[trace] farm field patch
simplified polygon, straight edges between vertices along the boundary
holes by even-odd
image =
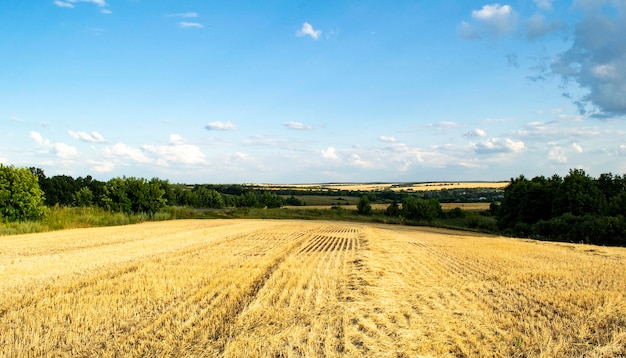
[[[382,191],[386,190],[399,191],[429,191],[447,189],[477,189],[481,188],[494,189],[502,189],[511,184],[507,181],[500,181],[498,182],[442,182],[410,183],[406,184],[400,183],[348,183],[326,184],[253,184],[253,186],[270,190],[288,189],[299,190],[335,190],[358,191]]]
[[[613,356],[626,354],[626,249],[521,240],[436,229],[340,222],[283,220],[182,220],[113,227],[0,237],[0,356],[203,356],[244,357],[291,356],[451,356]]]

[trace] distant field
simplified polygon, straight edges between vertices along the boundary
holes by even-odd
[[[386,190],[401,191],[422,191],[448,189],[490,188],[494,188],[498,189],[506,187],[510,182],[437,182],[413,184],[386,183],[364,184],[287,184],[283,185],[265,184],[254,184],[267,189],[283,189],[306,190],[310,189],[325,190],[370,191],[382,191]]]
[[[291,209],[311,208],[318,209],[329,209],[338,204],[342,208],[353,210],[357,210],[356,204],[345,204],[347,203],[358,202],[358,198],[347,198],[345,202],[334,200],[319,200],[319,202],[314,201],[315,204],[309,205],[309,201],[305,200],[307,196],[302,196],[301,199],[306,201],[306,206],[284,206],[284,208]],[[479,202],[475,203],[441,203],[441,206],[444,211],[456,208],[460,208],[464,210],[473,211],[484,211],[490,209],[490,203],[484,202]],[[390,204],[370,204],[374,210],[384,210],[388,208]]]
[[[379,356],[383,357],[536,356],[554,357],[575,356],[614,357],[626,354],[626,249],[519,240],[435,229],[342,222],[250,220],[183,220],[93,229],[80,229],[0,238],[0,357],[43,356],[115,356],[298,357]]]

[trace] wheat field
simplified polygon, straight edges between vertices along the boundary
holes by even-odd
[[[72,356],[127,357],[193,356],[198,357],[405,357],[428,356],[442,357],[483,356],[551,357],[574,356],[609,357],[626,355],[626,249],[541,242],[485,236],[453,231],[372,224],[312,221],[237,220],[183,220],[94,229],[80,229],[0,238],[0,357]]]

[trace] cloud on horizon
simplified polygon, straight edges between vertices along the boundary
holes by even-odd
[[[35,131],[31,131],[29,135],[32,140],[38,145],[43,148],[49,149],[50,153],[54,154],[58,157],[64,159],[70,159],[75,157],[79,154],[75,147],[66,144],[61,142],[53,143],[49,140],[43,138],[41,134]]]
[[[156,163],[161,165],[168,166],[172,163],[179,163],[187,165],[206,164],[206,158],[198,146],[185,143],[184,139],[180,135],[172,134],[168,145],[160,146],[144,145],[140,147],[145,152],[153,154],[157,156]]]

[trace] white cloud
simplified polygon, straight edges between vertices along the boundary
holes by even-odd
[[[31,131],[29,135],[32,140],[38,145],[42,147],[47,149],[58,157],[64,159],[69,159],[73,158],[77,156],[78,152],[75,147],[60,142],[58,143],[52,143],[49,139],[44,139],[40,133],[33,131]]]
[[[466,137],[486,137],[487,135],[486,131],[477,128],[472,131],[465,134],[463,135]]]
[[[321,153],[323,158],[328,159],[334,160],[338,160],[339,158],[337,154],[336,149],[333,147],[329,147],[325,150],[322,150]]]
[[[114,163],[110,161],[99,161],[89,160],[87,163],[92,164],[92,168],[94,171],[103,173],[112,171],[115,167]]]
[[[476,10],[472,11],[472,18],[484,24],[496,35],[502,35],[510,33],[516,25],[516,14],[510,5],[492,4],[494,5],[486,5],[480,10]]]
[[[22,118],[15,116],[11,116],[10,119],[11,121],[18,122],[22,122],[23,120]]]
[[[178,22],[178,26],[181,28],[204,28],[204,25],[201,24],[196,22],[189,22],[181,21],[183,22]]]
[[[474,22],[470,23],[462,21],[457,29],[459,36],[466,39],[472,39],[486,37],[498,37],[510,34],[517,26],[517,14],[510,5],[491,4],[493,5],[485,5],[479,10],[473,10],[471,15]]]
[[[568,159],[562,147],[558,146],[553,146],[549,152],[547,159],[551,161],[557,163],[566,163]]]
[[[578,153],[582,153],[583,152],[583,148],[579,145],[577,143],[573,143],[572,146],[573,150]]]
[[[311,24],[305,21],[302,25],[301,29],[297,31],[296,35],[300,37],[305,36],[311,36],[313,39],[318,40],[321,35],[321,30],[315,30]]]
[[[170,141],[169,145],[161,146],[143,145],[141,148],[146,152],[154,154],[158,156],[157,162],[163,165],[169,165],[169,163],[180,163],[190,165],[206,163],[205,154],[197,146],[185,143],[182,137],[176,134],[172,134],[170,137]]]
[[[362,159],[358,154],[354,153],[350,156],[350,164],[353,166],[364,168],[371,168],[375,166],[375,164],[371,161],[363,159]]]
[[[506,21],[512,13],[513,11],[510,5],[505,5],[503,6],[499,4],[495,4],[491,5],[484,5],[481,10],[476,10],[472,11],[472,17],[479,20],[489,22],[497,22]]]
[[[194,12],[186,12],[184,13],[175,13],[166,15],[166,17],[181,18],[197,18],[199,17],[198,13]]]
[[[302,123],[298,122],[294,122],[290,121],[291,122],[287,122],[283,123],[283,125],[290,129],[299,130],[312,130],[313,128],[312,126],[306,125]]]
[[[78,153],[75,147],[70,146],[64,143],[54,143],[52,147],[52,152],[56,154],[59,158],[68,159],[72,158],[77,156]]]
[[[520,141],[514,141],[508,138],[492,138],[485,141],[474,145],[474,148],[477,154],[507,153],[517,153],[522,151],[526,149],[524,142]]]
[[[41,146],[50,146],[50,142],[48,140],[44,140],[40,133],[33,131],[31,131],[29,135],[31,139],[32,139],[36,142],[35,143]]]
[[[74,132],[70,130],[69,129],[68,134],[75,139],[86,142],[93,143],[101,143],[105,142],[103,136],[98,133],[94,131],[90,134],[85,132]]]
[[[230,162],[234,162],[249,161],[253,159],[254,159],[252,155],[246,153],[240,152],[235,152],[228,155],[228,161]]]
[[[74,8],[74,5],[71,3],[65,1],[55,0],[54,3],[57,7],[70,8]]]
[[[205,127],[207,130],[226,131],[236,130],[238,128],[230,122],[228,122],[214,121],[207,124]]]
[[[148,157],[140,150],[136,148],[131,147],[126,144],[122,143],[117,143],[112,146],[108,146],[103,150],[103,154],[106,158],[111,159],[130,160],[134,162],[141,163],[150,163],[153,161]]]
[[[378,140],[382,142],[395,143],[396,141],[397,140],[393,137],[389,136],[380,136],[379,135]]]

